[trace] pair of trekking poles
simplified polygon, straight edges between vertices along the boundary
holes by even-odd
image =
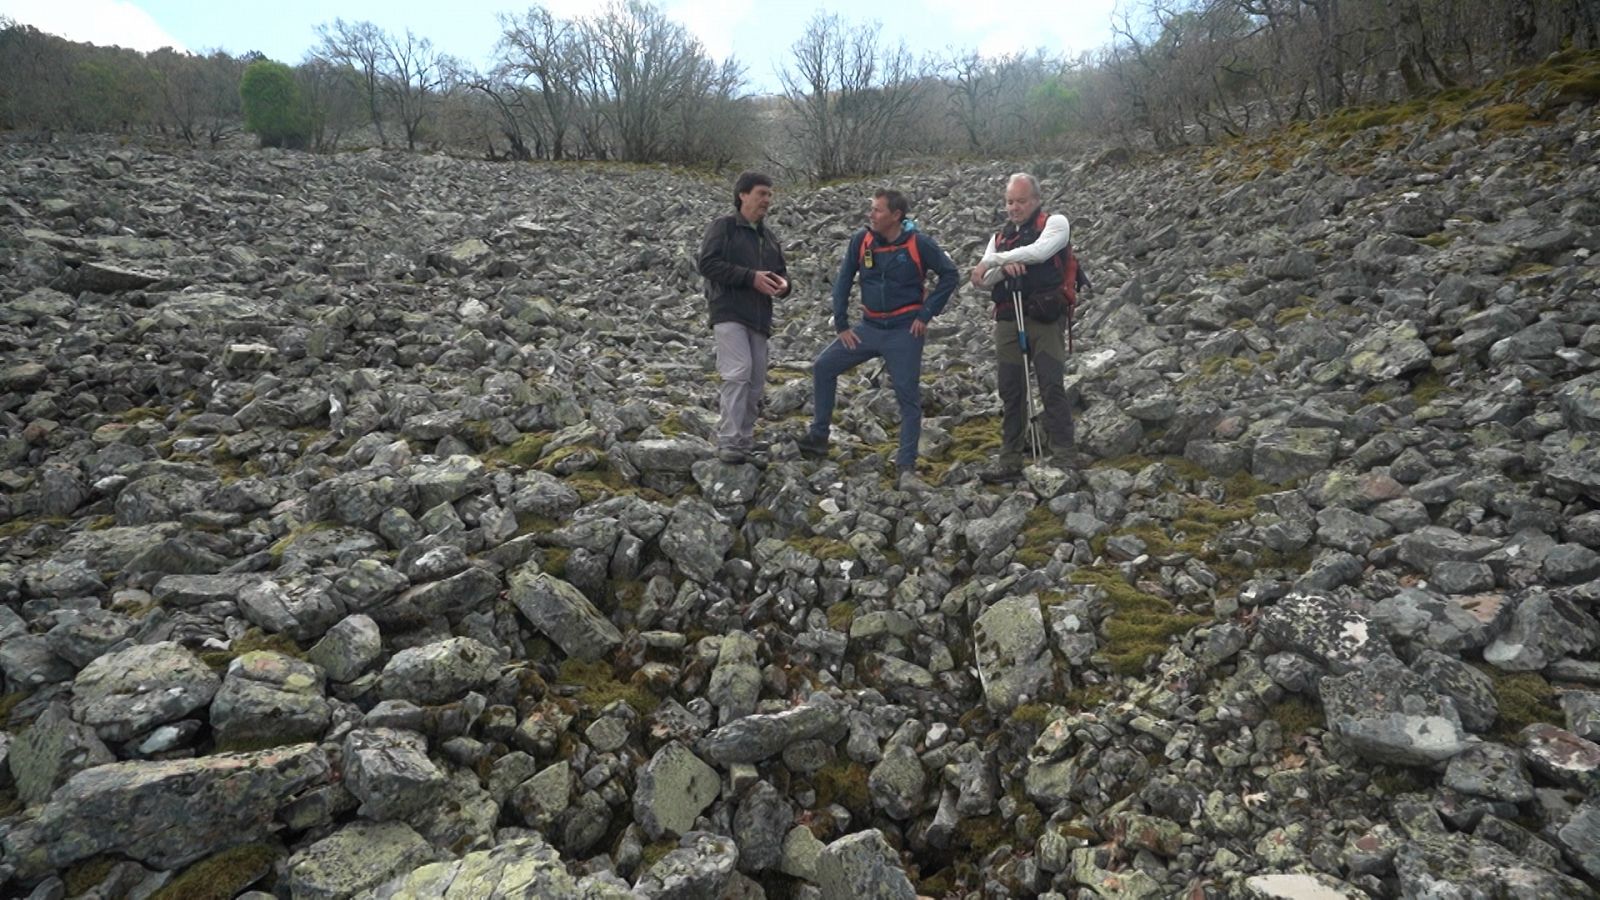
[[[1023,309],[1023,293],[1021,283],[1018,279],[1006,279],[1010,290],[1017,331],[1018,342],[1022,357],[1024,397],[1028,443],[1035,463],[1043,458],[1043,442],[1040,435],[1039,412],[1035,405],[1040,402],[1035,389],[1031,358],[1031,349],[1029,345]]]

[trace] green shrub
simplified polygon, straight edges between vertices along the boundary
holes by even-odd
[[[268,60],[258,60],[247,67],[241,79],[240,90],[246,130],[257,135],[263,147],[280,147],[302,149],[308,145],[311,129],[311,118],[292,70],[284,64]]]

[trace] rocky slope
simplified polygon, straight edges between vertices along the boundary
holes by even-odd
[[[731,197],[727,183],[654,168],[502,165],[377,151],[329,158],[269,152],[189,153],[116,145],[0,145],[0,598],[0,668],[5,678],[0,875],[8,895],[114,897],[262,887],[280,896],[897,897],[1588,897],[1600,879],[1600,202],[1600,113],[1539,88],[1502,100],[1528,105],[1536,124],[1507,131],[1483,114],[1149,159],[1044,159],[911,170],[896,177],[920,222],[967,267],[996,223],[1005,173],[1027,166],[1073,222],[1095,284],[1070,370],[1086,470],[1033,469],[1017,488],[984,487],[974,472],[998,444],[985,299],[965,287],[932,334],[925,369],[924,496],[892,491],[893,392],[870,365],[844,384],[832,457],[802,462],[791,439],[809,409],[808,362],[828,338],[826,282],[875,185],[781,188],[773,221],[790,247],[795,294],[782,307],[767,407],[772,465],[724,466],[710,453],[716,391],[693,249]]]

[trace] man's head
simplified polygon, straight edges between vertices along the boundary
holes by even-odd
[[[1005,193],[1006,216],[1011,223],[1019,225],[1029,220],[1037,213],[1042,201],[1038,180],[1028,173],[1018,172],[1009,177]]]
[[[771,177],[763,173],[754,171],[745,171],[738,176],[735,187],[734,206],[747,221],[757,222],[764,218],[771,204],[773,194]]]
[[[882,234],[893,234],[899,230],[909,212],[909,203],[901,192],[891,189],[880,189],[874,194],[869,213],[869,224],[873,230]]]

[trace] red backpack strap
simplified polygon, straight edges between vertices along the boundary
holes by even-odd
[[[910,257],[915,266],[920,279],[925,276],[925,268],[921,259],[918,241],[916,239],[916,233],[912,233],[907,242],[907,249]],[[923,292],[926,293],[926,287]]]

